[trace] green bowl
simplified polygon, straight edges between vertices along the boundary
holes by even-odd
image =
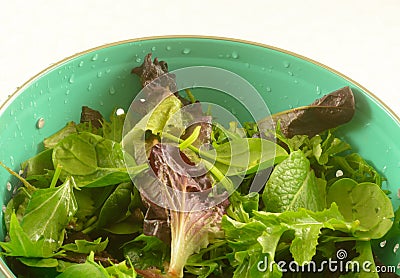
[[[400,203],[397,194],[397,187],[400,182],[400,146],[397,141],[400,136],[400,120],[386,106],[367,90],[357,83],[337,72],[321,64],[296,54],[273,47],[255,43],[223,38],[189,36],[170,36],[150,38],[136,39],[109,44],[74,55],[59,62],[40,73],[17,90],[0,108],[0,160],[17,171],[21,162],[35,154],[43,148],[41,143],[43,139],[61,128],[70,120],[79,121],[81,106],[86,105],[98,110],[107,115],[116,107],[127,109],[140,88],[138,80],[131,75],[131,69],[141,64],[146,53],[152,52],[154,57],[167,61],[171,70],[189,66],[207,65],[227,69],[245,78],[257,89],[268,105],[271,113],[310,103],[321,96],[344,86],[350,86],[356,97],[356,112],[353,120],[340,129],[340,135],[353,146],[355,150],[374,165],[387,179],[383,188],[391,191],[391,198],[395,209]],[[397,266],[400,256],[393,252],[393,247],[398,242],[387,242],[385,248],[376,247],[376,252],[385,264]],[[1,168],[0,173],[0,201],[3,206],[10,198],[12,190],[5,185],[10,179],[10,174]],[[0,269],[6,276],[15,277],[1,259]],[[0,223],[0,240],[4,240],[5,232],[4,225]],[[40,119],[44,124],[43,128],[38,128],[37,124]]]

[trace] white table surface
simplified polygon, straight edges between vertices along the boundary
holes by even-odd
[[[314,0],[289,1],[285,0],[257,0],[236,1],[232,0],[170,1],[153,0],[149,1],[123,0],[108,1],[98,0],[76,0],[62,1],[40,0],[26,1],[0,1],[0,102],[4,101],[14,90],[28,79],[51,64],[75,53],[106,43],[128,39],[147,36],[181,34],[222,36],[247,40],[263,43],[292,51],[318,61],[346,75],[366,87],[391,108],[396,114],[400,116],[400,0],[336,0],[332,1]]]

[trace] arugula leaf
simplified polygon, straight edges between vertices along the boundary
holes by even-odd
[[[21,226],[25,232],[32,241],[36,241],[42,239],[44,240],[43,246],[48,252],[52,252],[56,250],[60,247],[63,240],[63,232],[67,225],[74,215],[77,210],[77,204],[73,192],[73,188],[69,178],[67,179],[64,184],[58,187],[45,189],[39,189],[34,192],[28,204],[24,215],[21,222]]]
[[[259,201],[259,197],[260,195],[256,192],[252,192],[247,195],[243,196],[236,191],[229,197],[230,206],[227,209],[227,215],[235,220],[246,223],[250,221],[250,217],[253,216],[253,211],[258,211]]]
[[[385,193],[381,190],[379,186],[373,183],[366,182],[360,183],[348,178],[344,178],[337,181],[330,187],[327,196],[327,200],[328,204],[335,202],[338,204],[340,212],[341,212],[347,221],[359,221],[361,226],[367,230],[355,234],[357,235],[372,238],[379,238],[385,235],[391,227],[393,223],[391,219],[394,217],[393,207],[390,200]]]
[[[290,243],[290,252],[296,262],[300,265],[311,260],[316,253],[316,249],[322,229],[328,229],[334,231],[340,231],[346,234],[351,234],[347,237],[343,237],[344,240],[353,240],[358,238],[353,236],[354,231],[362,231],[358,221],[348,222],[344,219],[335,203],[331,203],[331,208],[315,212],[301,208],[296,211],[287,211],[280,213],[275,213],[260,211],[253,211],[254,215],[249,222],[243,223],[226,216],[222,218],[222,228],[230,246],[234,250],[231,264],[236,267],[236,271],[242,270],[242,277],[255,277],[250,275],[252,269],[257,270],[256,264],[261,261],[266,257],[269,263],[274,262],[279,245],[282,241],[285,235],[291,232],[292,238],[288,239]],[[278,275],[274,269],[269,275]],[[267,272],[272,271],[268,265]],[[267,276],[259,276],[262,277],[270,277],[263,273]]]
[[[297,150],[290,153],[289,157],[275,167],[269,179],[266,184],[262,197],[267,210],[273,212],[282,212],[288,210],[295,210],[299,208],[305,208],[316,211],[322,210],[325,206],[325,193],[322,188],[316,185],[316,181],[314,173],[310,168],[310,163],[302,151]]]
[[[132,267],[129,268],[124,260],[123,262],[122,262],[118,264],[112,264],[112,266],[106,268],[106,270],[111,277],[124,278],[136,278],[137,276],[137,274],[134,268]]]
[[[17,259],[24,264],[24,265],[32,267],[49,268],[57,267],[58,265],[59,264],[57,259],[53,258],[39,258],[25,257],[21,257]]]
[[[99,237],[99,238],[91,242],[92,241],[82,240],[75,240],[75,243],[66,244],[61,247],[64,250],[73,252],[78,253],[88,254],[91,252],[97,253],[105,250],[108,244],[108,239],[107,239],[102,242],[101,241],[101,237]]]
[[[267,253],[262,251],[262,246],[257,239],[266,231],[267,227],[266,225],[259,221],[251,221],[247,223],[243,223],[232,219],[226,216],[223,216],[222,221],[222,228],[225,232],[225,236],[228,241],[228,243],[233,250],[232,258],[230,262],[235,268],[233,277],[237,278],[266,277],[281,277],[280,271],[275,268],[272,273],[269,270],[269,261],[267,260],[266,272],[261,272],[259,269],[259,261],[264,262]],[[273,262],[273,256],[269,258]]]
[[[374,260],[374,258],[371,247],[371,243],[368,241],[356,241],[355,246],[356,251],[359,255],[351,260],[353,263],[357,262],[359,267],[358,268],[354,267],[350,272],[341,277],[356,278],[377,278],[379,277]],[[350,267],[355,266],[355,264],[349,264]],[[369,262],[369,265],[364,263]],[[367,267],[369,269],[364,269]]]
[[[281,161],[287,157],[287,153],[283,148],[271,141],[259,138],[236,138],[228,142],[215,146],[215,149],[211,151],[200,151],[199,154],[202,158],[210,160],[215,163],[214,166],[223,174],[229,176],[244,174],[248,174],[268,168]]]

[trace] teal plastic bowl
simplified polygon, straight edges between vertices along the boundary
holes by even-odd
[[[386,176],[387,180],[383,188],[391,191],[391,197],[395,210],[400,204],[397,194],[400,181],[400,120],[387,107],[365,88],[341,74],[319,63],[293,53],[273,47],[251,42],[222,38],[190,36],[168,36],[136,39],[109,44],[76,54],[49,67],[27,82],[12,95],[0,108],[0,160],[18,172],[20,163],[38,152],[42,149],[42,140],[61,128],[69,121],[78,121],[82,105],[90,106],[108,116],[115,107],[127,109],[140,88],[139,80],[131,75],[131,69],[141,64],[145,55],[151,51],[154,56],[168,62],[170,70],[191,66],[212,66],[226,69],[237,74],[246,79],[257,89],[268,105],[271,113],[310,103],[321,96],[344,86],[350,86],[356,96],[356,112],[352,121],[340,129],[340,134],[360,154]],[[376,253],[385,264],[397,266],[400,256],[392,251],[397,241],[386,242],[385,248],[376,247]],[[15,182],[7,171],[0,169],[0,203],[4,206],[10,198],[12,190],[5,185],[10,181],[12,186]],[[6,277],[15,277],[1,258],[0,268]],[[4,240],[5,232],[4,224],[0,224],[0,240]],[[38,121],[45,125],[38,129]]]

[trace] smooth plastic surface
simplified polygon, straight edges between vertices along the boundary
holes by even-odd
[[[227,69],[242,76],[255,86],[267,103],[272,113],[309,103],[325,94],[344,86],[349,85],[355,94],[357,105],[357,109],[354,120],[339,130],[341,135],[365,158],[387,177],[384,187],[392,192],[391,198],[396,209],[399,204],[397,193],[400,182],[400,146],[398,142],[400,135],[400,124],[396,117],[386,110],[382,104],[358,85],[334,72],[311,61],[274,48],[242,42],[207,38],[178,38],[168,37],[118,43],[86,52],[55,65],[27,84],[2,108],[0,116],[0,160],[18,172],[20,163],[42,149],[41,140],[63,127],[69,120],[79,121],[81,106],[86,105],[99,110],[108,116],[114,107],[128,108],[140,87],[137,77],[130,74],[132,68],[141,64],[145,54],[152,51],[152,55],[168,62],[170,70],[190,66],[208,65]],[[10,198],[12,190],[7,191],[6,184],[11,177],[5,170],[0,169],[0,201],[3,206]],[[397,264],[398,259],[391,246],[382,260],[387,264]],[[42,117],[44,121],[44,128],[38,129],[37,122]],[[0,226],[0,240],[4,239],[4,227]],[[224,100],[220,100],[221,105],[230,106]],[[11,179],[12,185],[16,182]]]

